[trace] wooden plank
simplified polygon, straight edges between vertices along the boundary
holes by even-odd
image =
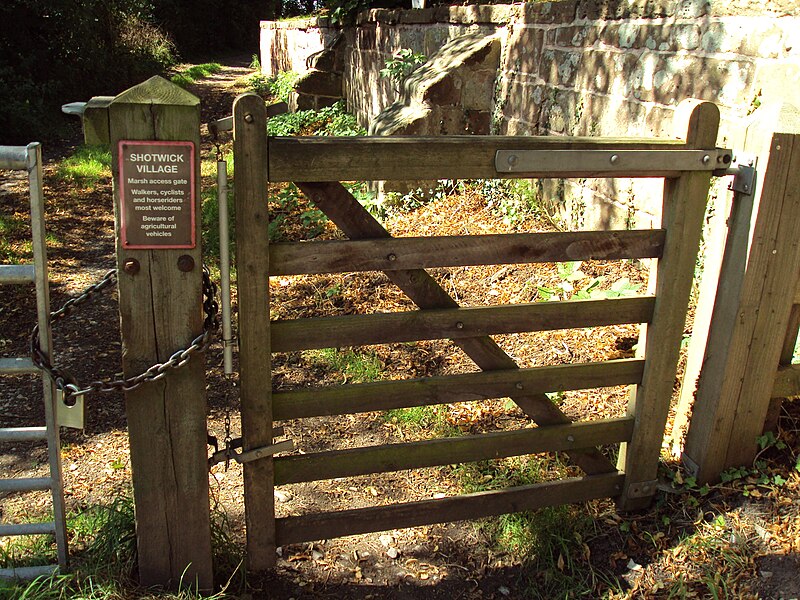
[[[273,244],[271,251],[271,275],[289,275],[367,271],[381,271],[476,265],[511,264],[588,260],[647,258],[660,256],[664,238],[664,230],[608,231],[506,234],[465,236],[392,238],[373,240],[307,242]]]
[[[294,543],[445,522],[471,519],[530,510],[570,503],[578,503],[598,498],[613,497],[618,494],[625,477],[617,472],[491,491],[481,492],[446,498],[391,505],[282,518],[277,520],[278,542],[281,546]]]
[[[200,355],[178,370],[169,371],[164,379],[125,393],[134,492],[140,585],[176,586],[181,583],[207,590],[213,589],[206,437],[205,364]],[[191,141],[199,155],[199,100],[181,88],[157,76],[118,95],[109,105],[116,224],[119,301],[124,376],[128,377],[142,373],[154,363],[163,362],[202,332],[202,255],[199,242],[194,249],[127,249],[122,245],[120,222],[119,140],[142,140]],[[181,255],[190,255],[197,267],[186,273],[178,269],[178,260]],[[122,268],[127,259],[137,259],[141,269],[131,275]],[[195,191],[196,215],[200,210],[199,182]],[[200,182],[200,157],[195,163],[195,181]],[[196,219],[196,240],[200,240],[200,219]]]
[[[375,218],[338,182],[328,183],[299,183],[298,187],[351,239],[387,238],[391,236]],[[416,305],[423,309],[458,308],[458,304],[427,272],[421,269],[386,271],[387,278],[405,292]],[[453,340],[482,370],[487,371],[518,368],[515,361],[507,354],[488,336]],[[572,421],[545,395],[521,391],[511,397],[525,413],[540,425],[566,424]],[[577,465],[589,474],[616,472],[616,468],[598,449],[572,452],[570,456]]]
[[[267,179],[266,109],[263,100],[257,94],[247,93],[237,97],[234,103],[234,170],[236,174],[235,214],[239,324],[239,373],[243,447],[243,452],[271,444],[273,440],[271,386],[269,300],[269,257]],[[249,570],[258,571],[273,568],[276,558],[274,509],[273,458],[268,457],[244,464],[244,491],[247,544],[247,566]]]
[[[779,376],[781,368],[791,365],[794,357],[794,352],[800,330],[800,304],[795,303],[792,307],[786,332],[784,339],[779,362]],[[777,433],[780,416],[784,398],[788,396],[792,396],[800,394],[800,387],[795,387],[791,393],[784,395],[773,395],[770,401],[765,419],[763,433],[770,432]]]
[[[489,335],[648,322],[653,313],[654,297],[631,297],[599,300],[577,300],[435,310],[426,310],[300,319],[287,321],[272,321],[271,326],[272,352],[285,352],[320,348],[392,343],[447,338],[455,339]]]
[[[782,398],[800,395],[800,365],[794,364],[780,366],[776,373],[771,395],[774,398]]]
[[[770,152],[764,177],[761,196],[739,308],[729,352],[716,377],[720,384],[719,390],[711,389],[707,397],[698,394],[683,453],[690,464],[697,465],[698,481],[714,481],[727,468],[751,463],[757,451],[757,440],[763,429],[774,385],[775,369],[778,364],[791,315],[793,296],[797,286],[800,269],[800,247],[797,243],[797,232],[800,228],[800,136],[795,133],[777,133],[772,136]],[[789,129],[800,132],[800,123],[790,123]]]
[[[275,459],[275,484],[279,485],[428,467],[547,452],[566,451],[629,441],[633,428],[633,418],[624,418],[600,421],[576,423],[473,435],[339,450],[280,457]]]
[[[700,396],[701,405],[710,390],[718,390],[722,383],[717,378],[720,372],[718,365],[726,360],[730,345],[735,322],[738,318],[739,304],[746,265],[754,197],[750,194],[735,193],[728,214],[719,198],[711,219],[712,234],[706,244],[704,267],[687,356],[671,437],[675,454],[679,457],[697,392]]]
[[[316,387],[285,392],[273,392],[273,416],[277,420],[344,414],[419,406],[509,397],[523,390],[529,393],[541,393],[641,383],[644,360],[621,359],[598,363],[574,364],[483,372],[437,377],[429,377],[398,381],[388,381],[342,386]]]
[[[656,487],[648,484],[657,478],[657,469],[675,378],[680,346],[702,230],[710,180],[709,173],[691,172],[673,180],[666,180],[662,213],[662,226],[668,231],[662,258],[658,260],[656,275],[656,301],[652,321],[641,331],[639,344],[644,348],[646,360],[642,384],[634,389],[628,411],[637,420],[632,442],[622,445],[618,465],[627,475],[623,493],[619,499],[619,508],[629,510],[648,506]],[[676,126],[685,132],[688,146],[696,148],[714,148],[719,122],[719,109],[709,102],[684,101],[676,114]]]
[[[680,151],[686,149],[684,142],[669,140],[614,139],[521,136],[517,137],[483,136],[389,137],[351,137],[333,138],[309,136],[270,138],[270,181],[320,182],[391,180],[413,180],[517,178],[579,176],[584,177],[609,176],[608,172],[554,172],[550,170],[539,172],[498,173],[495,167],[495,155],[498,150],[602,150],[618,151],[647,149]],[[679,173],[667,162],[661,170],[614,172],[614,176],[676,177]]]

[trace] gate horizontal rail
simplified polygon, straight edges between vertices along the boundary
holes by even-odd
[[[624,474],[610,473],[551,482],[462,495],[453,497],[341,511],[316,513],[299,517],[276,518],[276,543],[280,545],[409,527],[478,518],[610,497],[618,495],[625,479]]]
[[[687,171],[707,171],[725,168],[730,162],[730,151],[718,151],[713,148],[698,150],[689,147],[682,141],[663,140],[539,137],[472,136],[402,137],[348,137],[344,138],[309,136],[305,137],[270,137],[268,141],[269,181],[274,182],[291,182],[464,179],[598,177],[677,177]],[[602,152],[605,157],[604,166],[587,167],[566,156],[560,156],[555,166],[548,159],[543,167],[509,172],[499,172],[495,162],[497,153],[504,151],[520,153],[541,151]],[[613,160],[612,156],[631,151],[644,151],[626,160]],[[689,161],[685,159],[687,149],[693,153]]]
[[[650,322],[655,304],[655,297],[644,296],[601,300],[576,300],[542,303],[530,303],[496,306],[444,309],[300,319],[287,321],[275,321],[271,323],[272,352],[284,352],[319,348],[404,342],[437,339],[455,339],[489,335]]]
[[[633,429],[633,417],[568,424],[427,440],[313,453],[275,458],[275,485],[312,481],[453,464],[540,453],[572,450],[630,441]]]
[[[396,409],[429,405],[472,401],[513,396],[523,390],[529,393],[541,393],[595,388],[640,383],[645,361],[640,359],[620,359],[603,362],[571,364],[520,369],[512,369],[443,376],[336,386],[306,388],[298,390],[272,393],[274,418],[279,420]]]
[[[375,240],[304,242],[273,244],[270,249],[270,276],[335,273],[373,270],[377,271],[449,267],[570,261],[656,258],[662,255],[665,233],[663,229],[642,230],[501,234],[487,235],[394,238]]]

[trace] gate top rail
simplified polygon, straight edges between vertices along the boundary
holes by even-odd
[[[732,160],[732,152],[726,149],[689,147],[685,141],[664,139],[566,137],[540,136],[466,136],[398,137],[367,136],[355,137],[308,137],[268,137],[268,179],[274,182],[284,181],[305,182],[340,181],[466,179],[590,177],[677,177],[688,171],[725,171]]]
[[[38,143],[32,143],[27,146],[0,146],[0,169],[21,170],[27,170],[29,167],[29,150],[38,146]]]

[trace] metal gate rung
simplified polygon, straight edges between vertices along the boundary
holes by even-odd
[[[15,524],[0,524],[0,536],[36,535],[55,534],[55,523],[51,521],[49,522],[23,523]]]
[[[17,284],[32,283],[35,281],[35,269],[34,265],[0,265],[0,284],[8,284],[13,285]]]
[[[20,427],[18,428],[0,428],[0,442],[12,442],[37,441],[46,440],[47,436],[47,427]]]
[[[0,374],[12,375],[23,374],[31,374],[38,373],[39,369],[35,366],[30,358],[23,358],[0,358]]]
[[[5,479],[0,479],[0,492],[14,492],[37,491],[42,491],[51,489],[53,480],[49,477],[41,478],[27,478]]]
[[[21,580],[29,580],[44,575],[50,575],[58,572],[58,565],[42,565],[44,566],[24,567],[4,569],[0,569],[0,579]]]

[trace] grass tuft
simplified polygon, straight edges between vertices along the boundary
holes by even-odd
[[[73,154],[61,162],[56,171],[56,178],[61,181],[73,183],[85,187],[94,187],[102,180],[111,178],[111,152],[107,146],[98,146],[84,145],[77,148]]]
[[[92,506],[68,519],[68,531],[72,553],[72,572],[40,577],[30,582],[0,581],[0,600],[124,600],[132,598],[158,598],[164,600],[221,600],[234,597],[226,593],[236,575],[242,576],[242,549],[229,537],[227,520],[217,511],[212,516],[212,539],[215,571],[218,577],[227,577],[227,583],[220,592],[206,597],[187,585],[179,591],[154,594],[136,592],[134,574],[137,557],[133,500],[128,496],[119,496],[107,505]],[[3,547],[3,553],[0,557],[0,567],[25,566],[35,564],[51,564],[56,561],[54,544],[51,536],[25,536],[14,539]],[[18,559],[25,550],[25,559]]]
[[[185,87],[220,71],[223,67],[218,63],[202,63],[204,64],[195,65],[181,70],[170,77],[171,81],[176,84]]]
[[[377,356],[368,352],[356,352],[351,349],[342,350],[335,348],[324,348],[324,349],[309,351],[309,358],[315,363],[329,371],[337,372],[344,376],[348,383],[360,383],[376,381],[381,379],[383,365]]]

